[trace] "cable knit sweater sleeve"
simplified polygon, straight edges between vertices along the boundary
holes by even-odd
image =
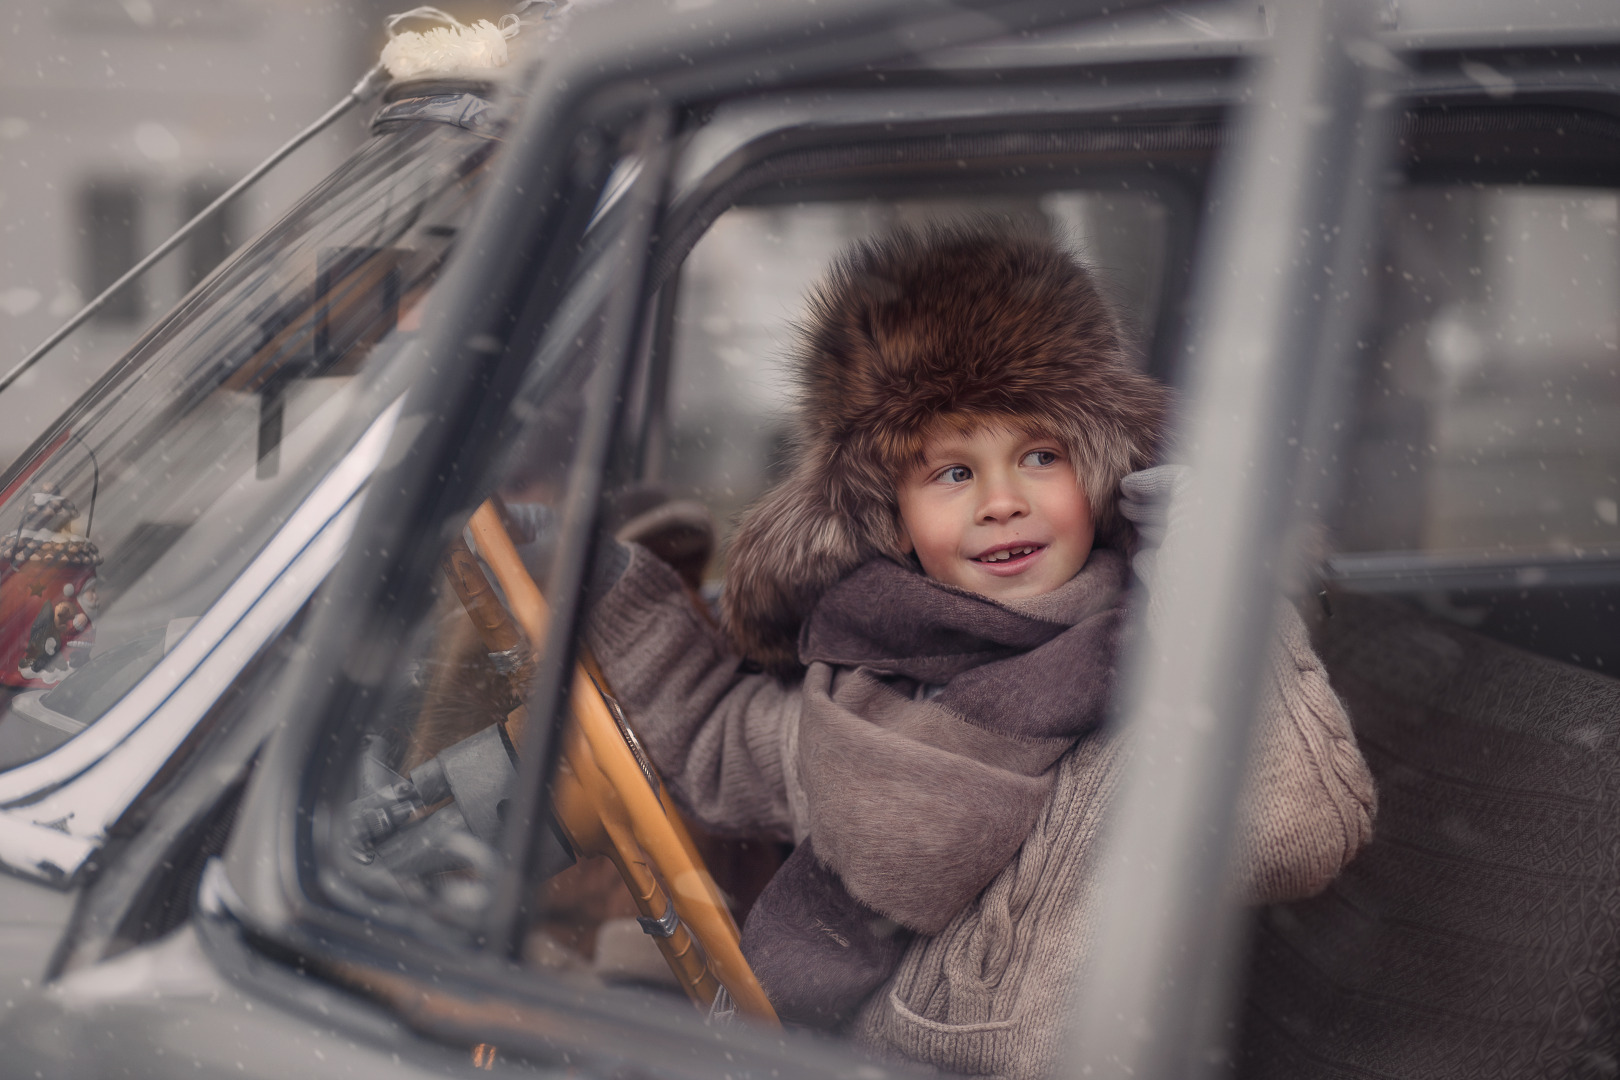
[[[1355,743],[1347,713],[1328,682],[1326,671],[1310,644],[1306,628],[1291,604],[1279,601],[1274,645],[1257,727],[1237,841],[1237,862],[1242,894],[1252,904],[1300,899],[1321,892],[1370,838],[1377,804],[1371,774]]]
[[[790,739],[796,731],[802,695],[798,685],[785,685],[769,675],[743,673],[719,631],[698,614],[673,571],[645,550],[632,544],[630,562],[620,579],[590,613],[585,636],[612,689],[675,798],[706,828],[724,834],[793,839],[795,817],[789,799],[785,765]]]
[[[1099,839],[1130,752],[1130,740],[1120,732],[1082,741],[1058,766],[1057,784],[1045,810],[1014,861],[939,934],[914,938],[891,982],[870,997],[852,1028],[857,1039],[877,1050],[965,1076],[1034,1080],[1052,1075],[1059,1063],[1075,985],[1096,938],[1101,870]],[[1372,778],[1353,741],[1349,721],[1292,605],[1281,604],[1237,837],[1235,868],[1244,898],[1256,903],[1298,898],[1320,891],[1370,838],[1375,808]]]

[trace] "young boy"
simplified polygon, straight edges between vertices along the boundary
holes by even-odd
[[[1165,389],[1130,365],[1114,319],[1087,272],[1048,238],[976,225],[895,234],[854,248],[813,294],[797,357],[801,400],[791,473],[746,514],[729,553],[721,637],[691,608],[673,573],[637,549],[591,614],[588,641],[675,796],[707,828],[740,835],[774,835],[798,844],[748,918],[743,949],[784,1020],[823,1027],[850,1026],[861,1039],[957,1073],[1045,1071],[1054,1027],[1090,927],[1083,898],[1095,875],[1093,841],[1121,756],[1121,741],[1102,727],[1113,685],[1134,531],[1119,509],[1122,479],[1152,463],[1166,409]],[[1260,791],[1251,796],[1240,845],[1250,896],[1260,901],[1304,895],[1322,888],[1369,836],[1373,790],[1342,711],[1290,610],[1258,740]]]

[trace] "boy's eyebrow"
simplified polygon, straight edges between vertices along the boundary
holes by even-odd
[[[961,460],[967,456],[964,445],[958,443],[951,443],[938,448],[925,448],[918,451],[911,466],[913,470],[930,472]]]
[[[946,458],[961,456],[962,452],[965,448],[961,443],[946,443],[941,446],[931,446],[920,449],[915,457],[918,464],[928,465]]]
[[[952,429],[948,435],[935,436],[919,447],[911,460],[914,467],[932,467],[937,463],[943,465],[946,459],[962,456],[965,442],[972,436],[973,431],[959,432]],[[1062,440],[1048,432],[1014,429],[1021,443],[1049,443],[1060,448],[1064,445]]]

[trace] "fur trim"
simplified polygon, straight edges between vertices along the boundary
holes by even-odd
[[[509,57],[507,41],[518,32],[519,22],[515,16],[505,16],[498,25],[482,19],[467,25],[434,7],[419,7],[390,17],[387,24],[390,37],[381,52],[380,61],[394,79],[406,79],[438,75],[481,73],[507,65]],[[422,31],[397,31],[398,22],[415,18],[441,22],[445,25]]]
[[[977,222],[935,227],[924,233],[903,230],[858,245],[837,262],[810,298],[796,354],[799,408],[790,475],[745,513],[730,551],[721,613],[740,652],[783,677],[798,671],[798,631],[823,592],[876,554],[903,560],[898,544],[895,478],[918,461],[926,439],[940,424],[1001,423],[1039,432],[1064,441],[1085,484],[1100,545],[1121,545],[1130,534],[1115,505],[1122,476],[1152,463],[1167,408],[1167,389],[1135,368],[1114,314],[1086,269],[1047,235]]]

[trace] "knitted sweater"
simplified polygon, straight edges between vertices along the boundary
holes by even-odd
[[[953,1073],[1023,1078],[1052,1072],[1074,983],[1094,931],[1100,831],[1128,749],[1128,738],[1109,731],[1084,739],[1058,763],[1056,781],[1043,813],[1011,864],[939,933],[915,938],[890,982],[872,995],[852,1026],[855,1039],[880,1053],[897,1055]],[[705,827],[721,834],[803,840],[810,816],[796,769],[802,689],[769,676],[743,673],[721,634],[694,610],[674,573],[640,548],[634,549],[626,572],[591,613],[586,639],[675,798]],[[1292,899],[1320,891],[1369,838],[1375,802],[1371,778],[1352,738],[1347,718],[1292,608],[1283,604],[1237,841],[1244,896],[1255,903]]]

